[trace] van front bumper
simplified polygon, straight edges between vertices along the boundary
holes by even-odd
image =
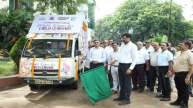
[[[24,81],[26,83],[32,85],[30,84],[35,85],[66,85],[71,84],[77,81],[73,78],[63,79],[65,78],[62,79],[61,77],[61,80],[56,79],[52,78],[54,79],[42,78],[33,78],[35,79],[29,78],[22,78]]]

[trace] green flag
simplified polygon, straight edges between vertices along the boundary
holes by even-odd
[[[83,85],[84,89],[86,92],[88,97],[92,104],[94,104],[98,101],[105,99],[111,96],[112,94],[112,90],[111,92],[109,81],[107,75],[106,71],[105,73],[105,68],[102,66],[94,69],[89,70],[85,72],[80,75],[81,81]]]

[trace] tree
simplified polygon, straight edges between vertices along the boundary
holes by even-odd
[[[7,49],[9,52],[11,48],[20,37],[21,36],[23,36],[27,34],[28,33],[30,21],[31,21],[33,17],[33,13],[27,11],[22,9],[14,11],[7,13],[8,12],[4,12],[0,13],[0,18],[1,16],[0,23],[0,42],[1,40],[0,48],[1,50],[1,48],[6,49]]]
[[[133,36],[134,40],[140,40],[142,41],[160,35],[168,35],[169,23],[171,26],[171,37],[167,37],[172,41],[181,39],[185,37],[188,38],[193,35],[192,32],[192,28],[193,26],[191,22],[187,22],[182,15],[182,8],[178,5],[174,3],[171,4],[171,10],[172,8],[171,15],[171,20],[169,20],[170,8],[170,2],[161,2],[158,0],[127,0],[112,16],[108,16],[101,20],[97,22],[96,27],[96,32],[99,32],[95,35],[102,37],[100,38],[109,38],[109,36],[106,36],[106,34],[111,34],[110,38],[119,38],[119,33],[124,34],[122,33],[128,32],[129,29],[132,28],[134,29]],[[103,30],[105,30],[105,34],[104,31]],[[183,26],[183,31],[182,29]]]
[[[65,14],[63,13],[70,14],[75,14],[77,12],[78,8],[78,6],[82,3],[87,3],[87,0],[34,0],[32,1],[37,2],[37,11],[45,12],[45,11],[49,9],[54,10],[52,11],[58,14]]]

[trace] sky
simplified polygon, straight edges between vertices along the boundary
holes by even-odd
[[[96,2],[96,8],[95,12],[96,20],[98,20],[102,18],[107,15],[111,14],[116,10],[117,6],[118,8],[121,4],[122,3],[126,0],[95,0]]]
[[[95,12],[96,20],[97,20],[101,19],[107,15],[111,14],[116,11],[117,8],[123,3],[125,3],[123,2],[127,0],[96,0],[96,8]],[[183,13],[184,17],[188,20],[193,20],[193,3],[192,5],[191,0],[172,0],[178,4],[180,4],[183,8],[184,12]]]
[[[191,0],[174,0],[176,3],[182,5],[184,13],[183,11],[183,13],[184,17],[188,20],[193,20],[193,4],[192,4],[193,1]],[[192,1],[192,2],[191,2],[191,1]]]

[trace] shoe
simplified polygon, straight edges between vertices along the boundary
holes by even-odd
[[[161,98],[160,101],[170,101],[172,99],[170,98]]]
[[[114,101],[122,101],[123,99],[119,97],[114,99],[112,100]]]
[[[182,104],[180,102],[176,101],[172,102],[171,101],[170,105],[175,106],[180,106]]]
[[[188,108],[188,105],[183,104],[179,107],[182,108]]]
[[[126,100],[121,101],[118,105],[125,105],[130,104],[130,101]]]

